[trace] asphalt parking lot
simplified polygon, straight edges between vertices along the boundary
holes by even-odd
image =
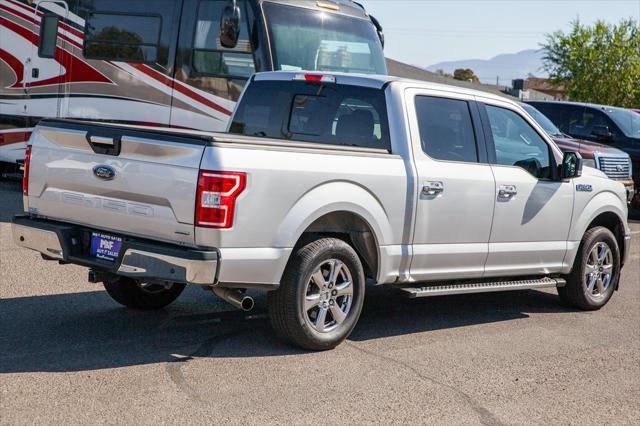
[[[164,311],[148,313],[132,312],[120,307],[97,285],[86,283],[86,269],[42,261],[39,255],[13,246],[8,220],[22,209],[19,183],[0,180],[0,424],[84,424],[233,423],[334,424],[338,423],[533,424],[640,424],[640,221],[632,223],[634,235],[630,260],[624,271],[620,290],[602,311],[587,313],[561,307],[554,292],[531,291],[409,300],[400,299],[380,287],[368,292],[364,312],[352,337],[335,351],[306,354],[275,340],[265,316],[265,298],[257,297],[258,307],[250,316],[238,312],[199,288],[189,288],[177,302]]]

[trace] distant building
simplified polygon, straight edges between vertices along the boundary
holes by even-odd
[[[534,77],[529,77],[526,79],[517,79],[512,81],[512,90],[511,94],[518,97],[520,92],[530,92],[528,100],[567,100],[566,89],[563,85],[554,85],[549,79]]]

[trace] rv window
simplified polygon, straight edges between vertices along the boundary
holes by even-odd
[[[86,20],[84,54],[87,59],[115,60],[131,62],[145,62],[149,63],[156,62],[158,54],[158,48],[162,26],[162,17],[158,15],[138,15],[118,13],[90,13]]]
[[[40,39],[38,52],[38,56],[44,58],[54,58],[56,49],[57,37],[59,18],[57,15],[44,15],[41,21],[40,35]]]
[[[241,19],[240,36],[237,46],[233,49],[227,49],[222,46],[219,39],[220,19],[223,9],[230,3],[226,0],[202,0],[199,5],[193,44],[193,53],[192,62],[194,74],[205,75],[234,76],[241,78],[249,78],[255,71],[255,67],[249,35],[247,9],[244,1],[239,1],[238,5],[241,10]]]

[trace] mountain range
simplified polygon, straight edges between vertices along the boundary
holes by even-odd
[[[479,78],[481,82],[489,84],[496,84],[499,77],[499,85],[511,85],[512,79],[525,78],[530,74],[540,77],[546,77],[547,75],[542,69],[542,61],[543,53],[541,50],[529,49],[517,53],[509,54],[502,54],[489,59],[472,59],[442,62],[426,67],[427,71],[437,72],[441,69],[444,73],[453,74],[454,69],[463,68],[471,68]]]

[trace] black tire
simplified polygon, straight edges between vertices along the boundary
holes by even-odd
[[[186,284],[173,283],[169,288],[154,284],[149,285],[145,288],[133,279],[123,277],[119,277],[110,280],[104,281],[103,284],[108,294],[117,302],[129,308],[143,310],[155,310],[163,308],[176,300],[185,288]]]
[[[581,242],[571,273],[565,277],[568,283],[563,287],[558,287],[558,293],[562,301],[567,305],[584,310],[598,310],[607,304],[616,289],[620,275],[620,251],[616,238],[609,229],[602,227],[593,227],[586,232]],[[607,266],[589,259],[596,246],[603,248],[602,243],[611,250],[611,274],[607,285],[603,291],[598,290],[596,283],[590,292],[588,285],[591,278],[587,274],[593,269],[597,275],[599,271],[601,275]],[[591,265],[595,265],[594,269]]]
[[[333,349],[347,338],[353,330],[362,311],[365,289],[365,278],[362,264],[355,250],[348,244],[340,239],[330,238],[321,238],[296,248],[288,264],[278,290],[270,292],[268,296],[268,307],[271,324],[278,336],[304,349],[319,351]],[[309,297],[315,300],[315,289],[318,289],[318,305],[305,311],[305,304]],[[326,285],[324,290],[315,284],[319,279],[322,276]],[[336,268],[339,276],[334,280],[328,278]],[[350,276],[351,283],[351,295],[345,295],[349,292],[347,284]],[[327,320],[329,325],[322,332],[317,329],[324,328]]]

